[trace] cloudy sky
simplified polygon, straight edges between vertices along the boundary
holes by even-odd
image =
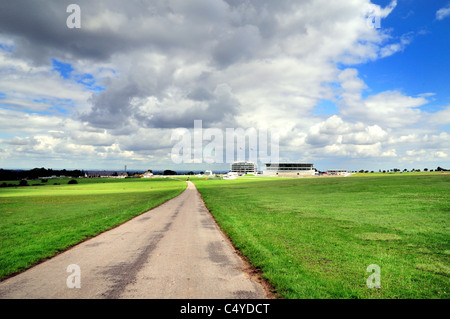
[[[320,170],[335,168],[358,170],[450,167],[450,2],[413,0],[298,0],[294,1],[246,0],[80,0],[60,1],[4,0],[0,2],[0,168],[122,169],[126,164],[129,169],[227,169],[229,164],[174,164],[170,154],[176,142],[170,139],[175,128],[192,129],[195,120],[201,120],[204,128],[278,129],[280,135],[279,152],[281,161],[311,162]],[[75,2],[81,10],[79,28],[69,28],[66,22],[74,22],[72,14],[66,7]]]

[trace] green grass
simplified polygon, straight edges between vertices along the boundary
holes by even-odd
[[[186,182],[167,179],[78,179],[79,184],[67,185],[69,179],[51,180],[44,186],[33,186],[0,188],[0,280],[9,275],[23,270],[44,259],[52,256],[86,239],[96,235],[128,220],[180,194],[186,187]],[[53,185],[54,181],[62,185]]]
[[[272,283],[282,298],[449,298],[450,278],[450,174],[403,174],[371,176],[366,173],[364,177],[312,178],[289,179],[285,178],[261,178],[214,181],[194,180],[207,206],[219,224],[236,246],[249,259],[253,266],[261,269],[264,277]],[[371,273],[365,272],[370,264],[378,264],[381,269],[381,289],[368,288],[366,282]]]
[[[355,177],[359,177],[366,176],[364,177],[377,176],[390,176],[394,175],[399,176],[399,175],[404,176],[409,176],[430,175],[434,176],[439,175],[443,175],[450,174],[450,173],[446,172],[438,171],[423,171],[419,172],[389,172],[381,173],[383,172],[366,173],[362,173],[356,172],[358,173],[352,173],[351,177],[352,176]]]

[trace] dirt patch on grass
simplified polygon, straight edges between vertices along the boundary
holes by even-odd
[[[414,267],[417,269],[425,271],[430,272],[437,274],[446,276],[450,276],[450,267],[447,266],[441,263],[437,263],[433,264],[418,264]]]

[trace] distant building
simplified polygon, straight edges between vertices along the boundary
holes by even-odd
[[[214,173],[210,170],[206,170],[204,174],[204,176],[212,176],[213,174]]]
[[[142,177],[145,178],[151,178],[153,177],[153,173],[149,171],[148,171],[144,173]]]
[[[236,179],[236,177],[237,173],[228,173],[224,175],[223,174],[223,179],[228,180],[232,179]]]
[[[279,176],[290,177],[307,176],[311,176],[315,175],[315,170],[312,163],[266,163],[266,169],[262,171],[264,176]]]
[[[234,173],[243,174],[257,174],[257,164],[253,162],[235,162],[231,164],[231,168],[230,172]]]
[[[104,177],[109,177],[118,179],[123,178],[129,177],[128,176],[128,174],[124,173],[120,173],[122,174],[114,174],[110,176],[101,176]]]
[[[327,170],[327,175],[334,176],[345,175],[349,172],[347,170],[341,169],[329,169],[331,170]]]

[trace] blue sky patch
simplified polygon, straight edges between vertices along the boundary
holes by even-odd
[[[74,69],[70,63],[66,63],[59,61],[55,59],[52,59],[53,68],[52,70],[56,71],[65,79],[69,79]]]
[[[8,45],[1,43],[0,44],[0,50],[2,50],[10,53],[13,52],[14,48],[12,45]]]
[[[74,76],[74,80],[78,83],[83,85],[89,89],[89,90],[96,91],[101,91],[106,89],[102,86],[96,85],[96,81],[93,75],[86,73],[83,74]]]
[[[440,106],[450,105],[449,83],[450,61],[450,43],[449,39],[450,19],[436,20],[436,11],[444,6],[449,1],[398,1],[396,7],[388,17],[381,20],[381,31],[385,31],[392,37],[385,45],[399,43],[404,36],[411,41],[403,47],[404,49],[393,54],[375,61],[354,66],[358,71],[360,77],[370,89],[368,93],[372,95],[389,90],[397,90],[408,96],[417,96],[427,93],[435,93],[432,97],[426,97],[429,103],[421,107],[422,110],[431,112]],[[373,0],[371,1],[384,7],[391,2],[389,0]]]
[[[52,70],[58,72],[64,79],[73,80],[78,83],[81,84],[91,91],[98,92],[106,89],[101,86],[96,84],[96,80],[93,75],[88,73],[78,74],[70,63],[65,63],[53,58],[52,60],[53,68]]]
[[[314,111],[314,115],[318,115],[322,114],[329,115],[336,114],[338,113],[338,109],[334,102],[327,100],[321,100],[320,103],[315,106]]]

